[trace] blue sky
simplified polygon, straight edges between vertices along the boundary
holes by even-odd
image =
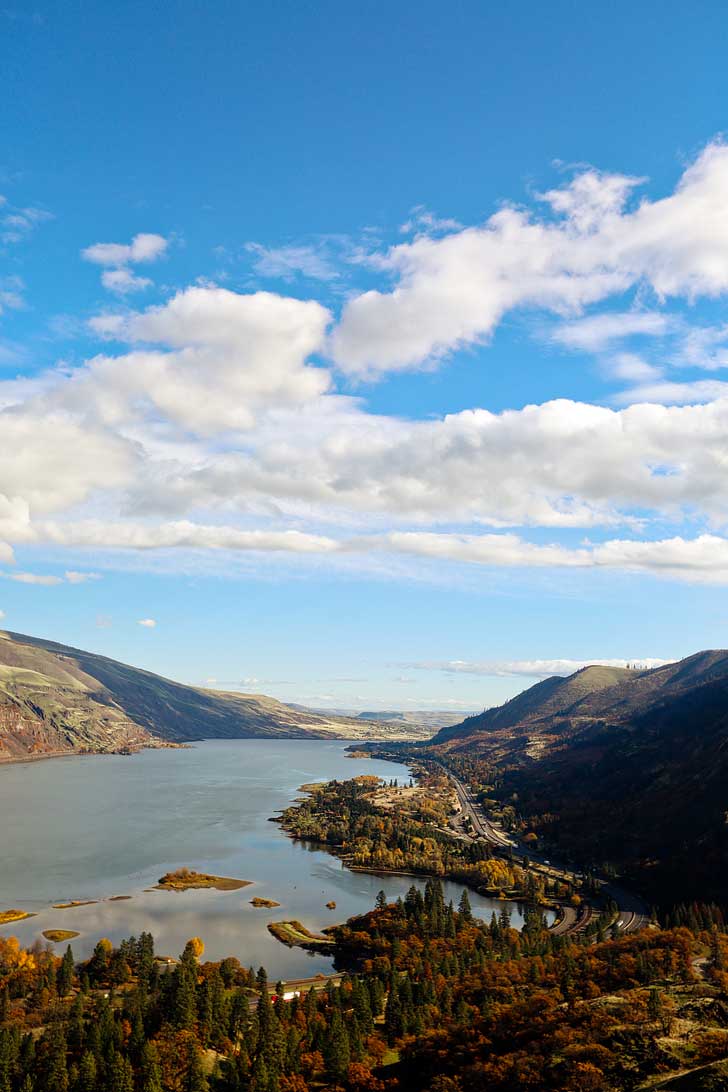
[[[656,661],[728,644],[728,315],[728,147],[724,142],[728,16],[720,3],[615,5],[289,3],[49,4],[0,12],[0,55],[6,91],[0,131],[0,601],[6,627],[93,649],[187,681],[240,688],[330,707],[479,709],[548,674],[592,661]]]

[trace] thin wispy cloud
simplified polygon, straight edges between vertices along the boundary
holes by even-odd
[[[536,679],[542,679],[554,676],[567,676],[590,666],[600,666],[623,669],[646,670],[671,662],[660,658],[638,656],[627,658],[541,659],[530,660],[480,661],[453,660],[449,661],[426,661],[405,664],[406,668],[429,672],[440,672],[453,675],[472,675],[486,677],[522,677]]]

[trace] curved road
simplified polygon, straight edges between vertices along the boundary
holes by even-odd
[[[522,857],[527,855],[529,860],[563,872],[540,855],[525,850],[491,823],[466,786],[442,763],[432,760],[451,780],[455,788],[463,812],[470,820],[476,837],[483,838],[499,849],[510,849],[518,851]],[[602,892],[618,906],[617,929],[622,933],[633,933],[646,926],[650,920],[649,910],[642,900],[612,883],[603,883]],[[578,911],[571,907],[564,907],[563,917],[551,928],[554,935],[582,932],[594,916],[594,908],[587,906]]]

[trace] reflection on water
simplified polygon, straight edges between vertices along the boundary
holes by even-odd
[[[291,803],[304,782],[369,774],[403,778],[404,767],[386,762],[348,759],[343,742],[242,740],[205,742],[181,751],[146,751],[134,756],[84,756],[0,767],[0,910],[11,906],[38,912],[35,918],[1,929],[29,944],[48,928],[75,929],[82,934],[72,942],[75,955],[85,958],[101,935],[116,941],[145,930],[154,934],[159,954],[177,955],[191,935],[204,938],[208,959],[236,955],[244,965],[265,965],[272,977],[312,975],[330,970],[330,959],[282,946],[266,930],[267,921],[296,917],[315,929],[369,909],[381,888],[392,898],[405,894],[412,878],[351,873],[325,851],[290,840],[267,818]],[[147,891],[165,871],[182,866],[253,881],[253,885],[237,891]],[[501,904],[471,895],[474,911],[488,917]],[[89,906],[54,911],[51,904],[82,899],[106,900]],[[275,909],[254,909],[248,901],[256,894],[282,903]],[[446,884],[446,899],[459,900],[461,887]],[[112,902],[109,896],[132,895],[130,900]],[[335,912],[324,907],[330,899],[338,903]],[[521,918],[510,903],[516,926]]]

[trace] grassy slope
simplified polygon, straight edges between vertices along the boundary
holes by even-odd
[[[98,655],[40,639],[7,632],[0,641],[0,750],[16,756],[32,749],[27,739],[35,740],[35,751],[72,749],[113,750],[154,737],[175,742],[205,738],[281,737],[286,738],[422,738],[423,733],[408,727],[374,726],[353,718],[331,717],[293,708],[264,695],[243,695],[190,687]]]

